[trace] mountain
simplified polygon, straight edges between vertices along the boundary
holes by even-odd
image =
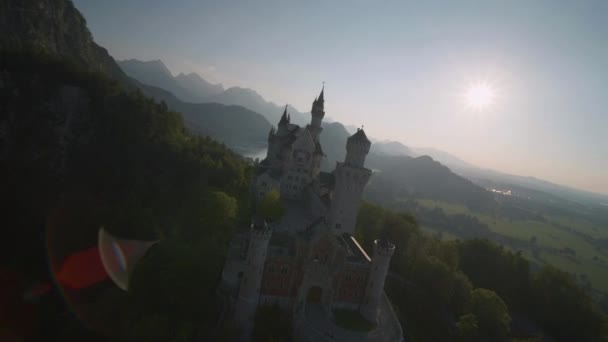
[[[413,156],[418,155],[412,151],[409,147],[399,142],[386,140],[387,141],[378,141],[373,143],[371,149],[370,153],[381,154],[392,156]]]
[[[563,204],[572,205],[581,205],[593,208],[603,208],[608,201],[608,195],[591,192],[572,188],[532,177],[514,175],[492,170],[475,167],[457,167],[453,167],[454,172],[470,179],[474,182],[488,188],[494,188],[506,190],[511,190],[518,193],[522,196],[540,201],[549,202],[569,202]]]
[[[239,198],[248,198],[249,168],[241,157],[212,139],[187,134],[181,115],[133,90],[135,86],[105,51],[93,42],[82,17],[69,0],[9,1],[0,0],[0,202],[0,215],[11,228],[6,237],[0,240],[0,277],[5,285],[0,294],[3,314],[6,308],[13,314],[3,316],[0,341],[39,341],[55,335],[62,341],[150,340],[140,332],[140,322],[153,322],[157,314],[174,319],[166,326],[184,326],[166,333],[156,330],[147,336],[163,336],[160,340],[217,340],[216,323],[222,309],[216,299],[216,280],[224,262],[222,252],[228,229],[219,221],[228,219]],[[98,232],[101,227],[123,238],[162,239],[143,259],[152,260],[152,277],[142,277],[140,265],[134,275],[142,286],[130,288],[128,294],[113,286],[99,259]],[[128,303],[130,315],[116,314]],[[159,311],[152,312],[145,303],[154,303]],[[206,303],[202,313],[199,303]]]
[[[227,89],[222,93],[208,98],[208,101],[225,104],[238,105],[248,108],[263,115],[274,125],[278,124],[279,121],[284,109],[284,106],[280,106],[272,102],[267,101],[258,93],[254,90],[248,88],[232,87]],[[294,107],[288,105],[288,110],[291,116],[291,122],[296,124],[303,125],[310,122],[310,114],[297,111]]]
[[[343,161],[346,154],[346,139],[351,135],[340,122],[324,123],[322,124],[323,130],[320,137],[320,142],[326,156],[322,162],[321,166],[324,170],[329,171],[333,170],[337,161]]]
[[[447,167],[427,156],[422,156],[414,158],[406,156],[393,156],[370,154],[367,160],[366,164],[375,171],[367,190],[368,197],[380,203],[388,203],[392,201],[410,198],[428,198],[463,204],[476,211],[492,211],[496,204],[493,194],[482,187],[475,184],[469,180],[454,173]]]
[[[106,50],[94,42],[91,33],[86,26],[86,21],[71,1],[54,0],[26,1],[17,2],[2,0],[0,4],[0,50],[26,50],[55,55],[66,59],[82,68],[93,71],[105,73],[125,86],[130,87],[130,81]]]
[[[160,61],[141,61],[133,59],[118,62],[126,74],[142,83],[170,91],[181,101],[198,103],[213,102],[228,105],[236,105],[244,107],[261,114],[273,125],[277,124],[285,107],[266,100],[254,90],[248,88],[232,87],[224,90],[223,86],[212,84],[203,79],[200,75],[193,73],[187,75],[181,74],[174,77],[164,64]],[[301,125],[308,123],[311,114],[300,112],[292,106],[288,106],[291,116],[292,122]]]
[[[211,137],[218,141],[222,142],[234,150],[242,154],[265,148],[267,141],[267,135],[272,127],[265,118],[257,113],[240,106],[228,106],[216,103],[188,103],[182,101],[166,90],[155,87],[137,83],[142,92],[146,95],[156,100],[165,102],[170,109],[181,113],[187,128],[194,133]]]
[[[427,155],[447,166],[451,168],[471,168],[475,166],[445,151],[440,150],[433,148],[426,148],[413,148],[413,152],[418,155]]]
[[[166,66],[160,61],[141,62],[135,60],[121,61],[119,66],[104,48],[95,43],[83,17],[70,1],[56,0],[45,0],[40,2],[24,1],[17,6],[14,2],[0,2],[0,8],[11,15],[0,15],[0,49],[9,50],[30,50],[63,58],[83,69],[99,72],[117,80],[124,87],[130,90],[138,87],[146,94],[158,100],[164,100],[171,109],[182,113],[187,127],[194,132],[210,136],[238,150],[242,150],[242,146],[256,146],[263,144],[271,125],[260,115],[242,107],[213,104],[198,105],[184,102],[167,92],[159,89],[147,86],[146,84],[163,84],[171,92],[175,92],[186,98],[195,99],[196,94],[193,90],[207,87],[212,95],[224,90],[219,86],[211,85],[194,75],[184,75],[174,78]],[[129,70],[139,82],[126,75],[121,68]]]
[[[194,89],[201,89],[195,80],[182,76],[179,80],[172,75],[170,71],[161,60],[146,61],[144,62],[134,59],[118,61],[119,66],[124,70],[126,74],[143,84],[158,87],[166,90],[172,93],[179,99],[186,102],[205,102],[205,99],[209,94],[193,91],[183,86],[186,85],[197,87]]]
[[[181,73],[174,77],[175,79],[181,87],[190,91],[193,95],[200,94],[205,94],[205,97],[214,96],[221,94],[224,90],[224,87],[220,84],[213,84],[207,81],[195,73],[183,74],[185,73]],[[203,98],[201,95],[201,99]]]

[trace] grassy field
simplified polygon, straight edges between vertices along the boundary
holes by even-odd
[[[518,220],[496,217],[486,214],[471,212],[466,206],[445,202],[418,198],[417,203],[421,206],[428,208],[440,208],[447,214],[465,214],[473,216],[486,225],[493,232],[528,243],[529,248],[522,250],[523,255],[535,263],[548,263],[570,273],[586,277],[594,288],[608,293],[608,251],[600,249],[592,244],[590,240],[608,238],[608,227],[599,227],[583,219],[544,215],[544,221],[528,220]],[[442,239],[453,239],[457,237],[444,231]],[[537,252],[534,256],[531,241],[534,237]],[[423,230],[436,234],[434,229],[423,226]],[[564,253],[565,248],[571,249],[574,253]]]
[[[441,240],[446,241],[455,240],[460,239],[455,235],[449,232],[445,232],[441,232]],[[435,236],[440,233],[439,231],[433,228],[426,226],[421,226],[422,231],[423,231],[434,236]]]

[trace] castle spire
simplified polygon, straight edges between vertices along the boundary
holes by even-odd
[[[325,82],[323,82],[323,84],[321,92],[318,98],[318,102],[319,100],[322,104],[324,101],[324,86]]]
[[[322,118],[325,114],[324,109],[324,83],[326,82],[323,82],[323,86],[319,96],[314,99],[313,104],[311,112],[313,116],[318,116]]]
[[[289,121],[287,114],[287,109],[288,105],[286,105],[283,113],[280,120],[279,125],[283,125],[288,123]]]

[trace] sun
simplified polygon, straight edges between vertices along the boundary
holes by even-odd
[[[496,93],[493,87],[489,84],[485,82],[477,82],[469,86],[466,92],[465,97],[467,105],[472,108],[479,111],[483,110],[487,108],[493,104],[496,96]]]

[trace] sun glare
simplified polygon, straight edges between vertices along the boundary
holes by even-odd
[[[485,109],[493,104],[496,95],[494,90],[488,83],[482,82],[478,82],[470,85],[465,94],[466,98],[467,105],[472,108],[480,111]]]

